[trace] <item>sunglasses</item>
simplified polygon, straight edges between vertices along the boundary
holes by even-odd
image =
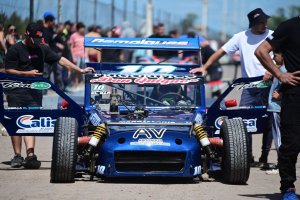
[[[16,28],[12,28],[8,30],[11,32],[16,31]]]

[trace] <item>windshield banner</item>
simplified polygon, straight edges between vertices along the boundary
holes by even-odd
[[[141,85],[148,84],[170,85],[173,84],[194,84],[199,83],[203,80],[202,79],[201,77],[193,76],[177,76],[167,75],[163,76],[155,75],[147,75],[149,76],[143,75],[119,75],[115,74],[111,75],[97,74],[92,78],[91,77],[90,83],[119,83],[128,84],[133,83]]]
[[[99,48],[108,49],[150,49],[173,50],[180,50],[199,51],[200,49],[200,43],[198,39],[196,38],[112,38],[92,37],[85,37],[84,46],[87,47]]]

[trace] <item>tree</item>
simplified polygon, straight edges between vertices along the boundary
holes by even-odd
[[[276,10],[277,15],[272,16],[269,20],[268,25],[271,30],[275,30],[279,24],[288,19],[296,16],[300,15],[300,6],[290,6],[288,9],[280,8]]]
[[[7,25],[12,24],[16,27],[17,31],[17,33],[22,34],[25,32],[26,27],[29,22],[29,20],[30,19],[26,18],[24,20],[15,12],[12,13],[12,14],[7,20],[5,24]]]
[[[181,22],[180,24],[181,24],[182,31],[185,35],[189,30],[190,29],[194,27],[195,20],[197,19],[197,15],[193,13],[189,13]]]
[[[5,13],[0,13],[0,24],[3,24],[4,25],[7,20],[7,17]]]

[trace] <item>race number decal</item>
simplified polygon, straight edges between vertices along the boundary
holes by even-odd
[[[123,70],[119,72],[122,74],[133,74],[131,73],[138,74],[150,74],[154,73],[163,74],[169,74],[175,71],[176,69],[176,67],[171,65],[151,65],[147,66],[139,65],[127,65],[129,66],[124,66],[118,67]]]

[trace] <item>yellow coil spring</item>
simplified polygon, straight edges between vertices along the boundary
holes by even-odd
[[[195,134],[199,141],[200,140],[208,137],[207,136],[207,135],[204,129],[201,125],[195,125],[194,130]]]
[[[105,125],[99,125],[101,126],[97,126],[97,127],[94,133],[93,132],[93,137],[94,137],[100,140],[106,133],[106,129]]]

